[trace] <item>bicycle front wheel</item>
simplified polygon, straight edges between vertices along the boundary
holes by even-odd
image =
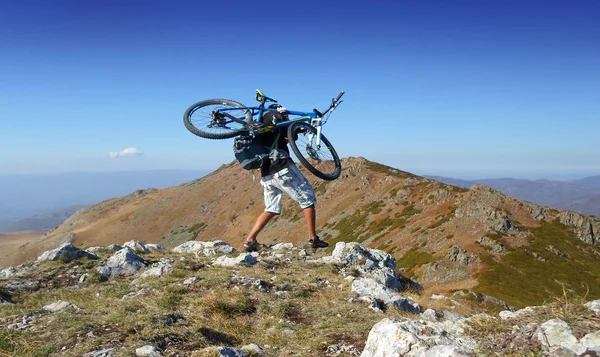
[[[288,127],[288,141],[294,153],[303,166],[316,176],[324,180],[334,180],[340,176],[341,172],[341,163],[335,150],[327,138],[321,134],[320,139],[320,144],[317,144],[317,129],[307,123],[301,122],[296,122]]]
[[[234,137],[238,135],[248,122],[247,114],[249,110],[231,109],[234,108],[246,107],[244,105],[233,100],[221,99],[211,99],[196,103],[186,110],[184,116],[184,124],[187,129],[194,134],[201,137],[211,139],[224,139]]]

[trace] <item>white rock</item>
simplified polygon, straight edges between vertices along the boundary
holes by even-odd
[[[129,247],[125,247],[118,251],[106,261],[105,265],[97,268],[98,273],[105,278],[112,276],[123,276],[132,274],[145,267],[144,261]]]
[[[449,299],[446,296],[439,294],[432,294],[431,297],[432,300],[434,300]]]
[[[198,277],[194,277],[196,276],[192,277],[191,277],[184,280],[183,284],[186,285],[191,285],[195,283],[199,280]]]
[[[420,309],[418,305],[410,298],[403,297],[396,294],[394,292],[383,285],[370,278],[362,278],[352,281],[352,291],[362,296],[369,296],[382,301],[386,308],[394,307],[400,310],[419,313]]]
[[[285,329],[281,331],[281,334],[285,336],[295,335],[295,331],[290,329]]]
[[[234,258],[223,256],[218,257],[217,259],[213,261],[213,265],[228,266],[233,266],[238,265],[242,263],[253,265],[257,263],[256,257],[251,254],[247,253],[241,253],[238,257]]]
[[[194,253],[200,250],[204,249],[204,242],[196,241],[188,241],[172,249],[172,252],[179,253]]]
[[[144,278],[153,276],[156,277],[161,277],[168,274],[173,272],[173,266],[174,265],[161,262],[157,265],[143,272],[140,276],[140,278]]]
[[[435,310],[431,309],[428,309],[426,310],[420,314],[420,317],[424,320],[430,321],[434,322],[438,320]]]
[[[552,319],[540,325],[533,337],[541,344],[545,351],[551,353],[559,348],[563,348],[570,349],[578,355],[583,353],[586,349],[577,339],[572,333],[572,328],[565,322],[559,319]]]
[[[141,357],[158,357],[162,356],[162,354],[160,350],[159,351],[156,347],[149,345],[147,345],[136,349],[136,356]]]
[[[37,258],[37,262],[48,261],[56,261],[60,259],[66,262],[70,262],[70,261],[85,257],[89,259],[99,259],[96,255],[80,249],[75,247],[70,243],[65,243],[58,248],[45,252]]]
[[[292,243],[277,243],[271,247],[271,249],[276,251],[279,250],[290,250],[294,247]]]
[[[153,244],[149,243],[151,244],[145,244],[146,249],[150,252],[166,252],[167,249],[162,245],[160,244]]]
[[[123,247],[128,247],[132,249],[135,253],[140,254],[145,254],[149,253],[149,251],[143,243],[138,240],[132,240],[123,244]]]
[[[116,354],[113,348],[108,348],[110,349],[99,350],[101,351],[90,352],[83,355],[81,356],[84,357],[114,357],[117,355]]]
[[[584,346],[589,350],[595,351],[599,356],[600,354],[600,330],[586,334],[584,337],[581,338],[580,343]]]
[[[265,356],[268,354],[256,344],[249,344],[244,346],[243,346],[240,348],[242,351],[249,352],[254,356]]]
[[[93,246],[95,247],[90,247],[86,249],[85,250],[90,253],[94,254],[99,253],[103,253],[108,251],[109,250],[105,247],[97,246]]]
[[[369,334],[365,348],[360,357],[382,357],[405,356],[458,356],[469,355],[473,353],[477,345],[476,341],[469,337],[463,336],[461,329],[452,329],[452,323],[429,322],[421,322],[410,319],[391,319],[387,318],[374,325]]]
[[[513,319],[521,317],[525,315],[533,313],[537,310],[541,308],[540,307],[534,306],[528,306],[528,307],[515,311],[504,310],[499,313],[499,317],[504,320],[509,319]]]
[[[584,306],[592,310],[596,315],[596,316],[600,317],[600,299],[597,300],[588,302]]]
[[[5,269],[0,270],[0,278],[1,280],[5,280],[13,276],[17,273],[17,271],[14,267],[10,267]]]
[[[47,311],[53,312],[57,312],[66,309],[70,309],[79,310],[79,308],[71,303],[67,301],[62,301],[62,300],[51,304],[43,306],[43,309]]]
[[[89,275],[87,274],[89,273],[84,273],[84,275],[83,273],[79,279],[79,283],[82,284],[86,281]]]

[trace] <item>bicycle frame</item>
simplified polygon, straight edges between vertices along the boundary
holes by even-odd
[[[308,122],[317,129],[316,142],[316,147],[320,148],[321,143],[322,119],[317,112],[305,112],[289,110],[285,110],[288,116],[298,116],[294,118],[280,123],[277,123],[273,126],[278,129],[287,127],[295,122],[301,121]],[[257,118],[261,118],[265,111],[277,111],[276,109],[268,108],[264,108],[264,103],[257,107],[233,107],[220,109],[219,112],[247,111],[249,112],[245,115],[254,118],[257,114]],[[310,133],[308,138],[310,144],[314,139],[314,134]],[[255,131],[251,131],[252,136],[256,135]],[[238,119],[244,120],[244,117],[238,117]]]

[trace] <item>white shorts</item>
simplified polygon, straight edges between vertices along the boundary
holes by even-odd
[[[313,187],[294,164],[293,164],[271,175],[267,175],[261,179],[261,185],[263,186],[264,194],[265,211],[277,214],[281,214],[282,203],[281,201],[283,191],[287,194],[304,209],[315,204],[316,198]]]

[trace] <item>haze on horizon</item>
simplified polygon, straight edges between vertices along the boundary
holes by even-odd
[[[600,5],[597,1],[561,2],[507,1],[499,3],[468,1],[451,2],[380,2],[371,4],[341,1],[289,3],[265,1],[258,4],[239,1],[205,4],[189,1],[170,3],[154,0],[125,2],[28,1],[4,3],[0,12],[0,32],[3,36],[0,60],[0,174],[157,170],[212,170],[232,160],[231,140],[211,141],[192,136],[182,125],[182,114],[189,105],[204,99],[224,97],[252,105],[256,87],[279,100],[287,108],[305,110],[324,107],[341,89],[346,91],[345,101],[334,114],[324,131],[342,157],[359,156],[421,175],[438,175],[466,179],[499,177],[571,179],[600,174],[600,101],[596,100],[600,89]],[[228,26],[221,25],[225,13]]]

